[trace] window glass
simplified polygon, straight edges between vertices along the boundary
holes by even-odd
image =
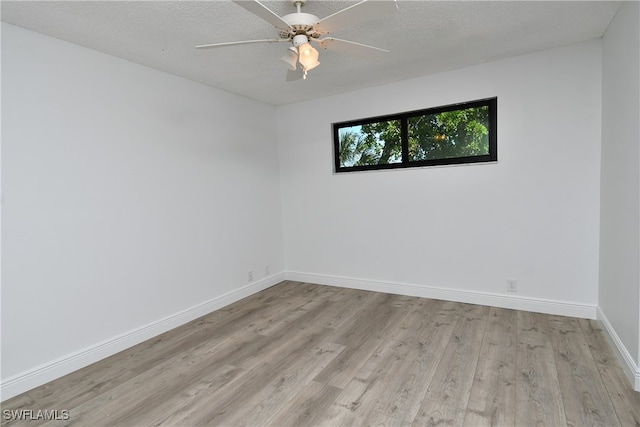
[[[408,161],[416,161],[487,155],[489,154],[489,115],[487,106],[478,107],[417,116],[408,118]]]
[[[490,162],[497,162],[497,97],[458,104],[333,124],[334,153],[335,171],[342,172],[455,164]]]
[[[339,157],[340,167],[383,165],[402,162],[401,127],[399,120],[389,120],[340,128],[338,133],[339,145]]]

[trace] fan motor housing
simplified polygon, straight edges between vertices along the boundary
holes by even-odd
[[[280,38],[289,38],[299,34],[306,34],[307,36],[317,38],[320,34],[314,30],[314,25],[319,22],[319,18],[315,15],[299,12],[301,13],[293,13],[283,16],[281,19],[291,26],[293,30],[285,31],[280,31]]]

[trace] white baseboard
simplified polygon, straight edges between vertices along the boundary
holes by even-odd
[[[287,280],[334,286],[371,291],[413,296],[474,304],[478,304],[504,308],[590,319],[598,319],[603,326],[604,333],[616,354],[634,390],[640,391],[640,370],[600,308],[595,306],[557,301],[469,291],[449,289],[418,285],[385,282],[297,272],[286,272],[285,276]]]
[[[279,273],[251,283],[238,289],[148,324],[99,343],[87,347],[6,379],[0,385],[0,402],[5,400],[91,364],[198,318],[274,285],[285,280],[285,273]]]
[[[567,302],[489,293],[441,288],[428,286],[367,280],[298,272],[285,272],[285,278],[289,280],[372,291],[436,299],[491,306],[512,309],[590,319],[596,319],[596,306]]]
[[[588,305],[487,293],[441,288],[417,285],[367,280],[297,272],[283,272],[252,283],[241,288],[117,336],[46,363],[6,379],[0,385],[0,402],[91,364],[144,341],[274,285],[284,280],[289,280],[381,292],[485,305],[536,312],[592,319],[596,319],[596,307]],[[634,372],[636,384],[640,381],[637,366]]]
[[[620,339],[615,330],[600,307],[597,308],[597,319],[602,326],[606,337],[614,351],[626,375],[635,391],[640,391],[640,367],[635,362],[627,349]]]

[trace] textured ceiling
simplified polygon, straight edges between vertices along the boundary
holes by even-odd
[[[229,0],[208,1],[1,1],[1,15],[3,21],[157,69],[275,105],[280,105],[382,84],[601,37],[619,7],[618,1],[398,1],[398,13],[335,32],[332,36],[391,50],[383,61],[375,62],[330,51],[320,51],[320,66],[310,71],[308,80],[285,82],[286,64],[279,60],[288,45],[284,43],[244,45],[197,51],[194,46],[201,44],[254,39],[277,38],[277,31],[270,25]],[[309,0],[302,10],[322,18],[357,2],[349,1]],[[265,5],[281,16],[295,11],[290,1],[263,1]]]

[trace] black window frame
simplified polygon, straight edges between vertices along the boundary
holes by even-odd
[[[497,162],[497,97],[477,100],[394,114],[333,123],[332,126],[334,153],[334,172],[339,173],[377,170],[411,168],[418,167],[468,164]],[[485,155],[456,157],[425,160],[409,160],[408,123],[409,118],[421,115],[427,115],[445,112],[474,108],[488,106],[489,119],[488,140],[489,153]],[[401,140],[402,162],[374,165],[352,166],[341,166],[339,155],[339,130],[343,128],[399,119],[401,126]]]

